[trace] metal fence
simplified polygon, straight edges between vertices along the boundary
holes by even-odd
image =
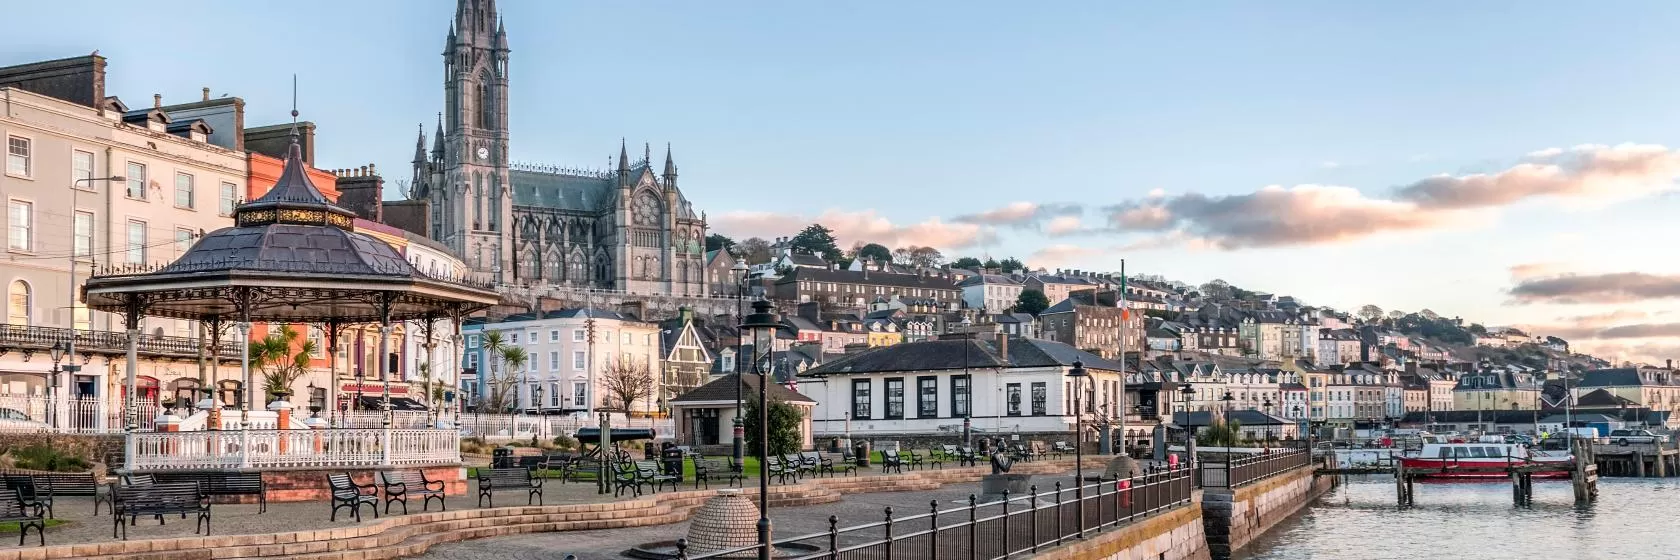
[[[1224,461],[1202,461],[1197,470],[1198,486],[1206,488],[1227,488],[1240,486],[1301,467],[1311,464],[1311,450],[1274,450],[1256,455]]]
[[[1061,544],[1082,534],[1132,522],[1137,519],[1189,503],[1193,489],[1190,469],[1154,472],[1130,479],[1087,484],[1081,489],[1063,488],[1059,481],[1053,491],[1040,493],[1035,485],[1028,494],[981,504],[972,494],[967,505],[941,510],[938,501],[930,502],[928,513],[904,516],[890,507],[884,509],[881,521],[842,528],[837,517],[831,516],[827,532],[774,540],[775,557],[797,560],[890,560],[894,558],[946,560],[991,560],[1032,553]],[[679,559],[694,560],[743,556],[763,549],[762,544],[732,549],[699,552],[689,551],[686,541],[679,541]]]

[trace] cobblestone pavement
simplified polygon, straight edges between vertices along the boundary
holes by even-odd
[[[578,560],[623,559],[621,552],[637,544],[674,540],[684,536],[688,529],[688,521],[666,525],[603,530],[530,534],[470,541],[441,545],[422,555],[410,557],[419,560],[560,560],[568,554],[575,554]],[[896,518],[929,513],[931,500],[939,500],[941,510],[968,504],[968,496],[979,492],[979,483],[950,484],[932,491],[846,494],[840,502],[801,507],[771,509],[775,539],[826,532],[829,528],[828,517],[839,517],[839,527],[843,527],[883,521],[885,507],[892,506]],[[1072,500],[1072,476],[1035,475],[1030,483],[1039,486],[1041,492],[1048,492],[1059,480],[1069,489],[1067,499]],[[925,528],[926,519],[912,525],[898,530],[916,530]],[[881,533],[875,532],[857,538],[878,538]],[[941,520],[942,526],[958,520]]]
[[[231,504],[212,505],[212,535],[224,535],[272,533],[340,528],[357,525],[347,510],[339,510],[338,521],[329,521],[330,505],[326,501],[270,503],[265,513],[259,514],[257,505]],[[93,502],[90,497],[60,497],[55,500],[54,515],[66,523],[47,528],[46,539],[48,545],[111,542],[113,526],[108,507],[101,504],[99,517],[92,516]],[[560,484],[558,480],[548,480],[544,486],[544,505],[559,505],[613,501],[612,495],[597,495],[593,483]],[[165,524],[160,526],[155,519],[140,519],[128,529],[130,540],[194,536],[194,519],[165,518]],[[468,482],[473,489],[465,495],[447,497],[446,504],[449,510],[476,508],[476,482]],[[502,506],[525,505],[524,497],[509,492],[496,495],[497,504]],[[0,549],[18,547],[15,535],[0,535]],[[363,507],[363,523],[373,523],[375,519],[369,510]],[[421,513],[419,500],[410,504],[411,513]],[[32,532],[25,546],[35,546],[38,541]],[[392,504],[392,515],[400,515],[400,504]],[[438,510],[434,499],[431,511]]]

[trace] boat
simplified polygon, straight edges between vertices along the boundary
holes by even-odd
[[[1542,479],[1569,478],[1573,457],[1566,452],[1560,454],[1552,451],[1534,451],[1528,446],[1520,444],[1483,442],[1469,443],[1462,442],[1440,443],[1425,443],[1420,452],[1401,456],[1399,460],[1402,467],[1408,470],[1425,471],[1417,475],[1421,478],[1436,479],[1499,479],[1511,476],[1503,468],[1510,466],[1536,466],[1542,469],[1533,472],[1533,477]]]

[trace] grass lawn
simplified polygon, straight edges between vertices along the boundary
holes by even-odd
[[[0,523],[0,534],[19,533],[19,523],[15,522]],[[63,519],[45,519],[45,527],[53,527],[66,523]]]

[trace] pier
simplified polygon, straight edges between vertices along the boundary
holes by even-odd
[[[1567,472],[1574,490],[1574,497],[1577,503],[1591,502],[1597,498],[1598,467],[1594,460],[1596,447],[1577,440],[1572,445],[1571,454],[1575,460],[1562,464],[1536,464],[1508,459],[1504,465],[1481,463],[1456,463],[1438,467],[1407,467],[1397,462],[1394,469],[1398,505],[1407,506],[1415,503],[1415,480],[1443,475],[1464,476],[1508,477],[1511,481],[1513,500],[1518,506],[1532,503],[1534,475]]]
[[[1593,448],[1599,470],[1607,476],[1642,477],[1657,477],[1680,476],[1680,442],[1663,442],[1659,443],[1603,443],[1595,444]]]

